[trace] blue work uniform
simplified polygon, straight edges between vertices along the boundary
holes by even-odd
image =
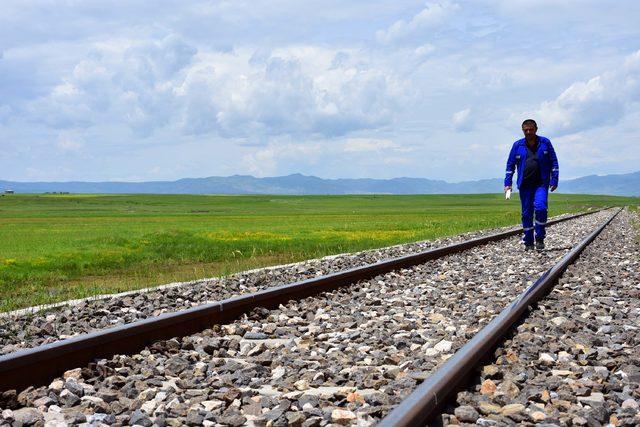
[[[522,209],[522,224],[524,232],[524,245],[533,245],[534,237],[538,240],[543,240],[545,236],[545,227],[547,220],[547,209],[548,187],[553,186],[558,186],[559,174],[559,167],[557,157],[553,147],[549,139],[538,135],[536,146],[531,149],[527,146],[525,137],[513,143],[507,162],[504,186],[512,186],[512,180],[516,167],[518,172],[516,184],[519,190]]]

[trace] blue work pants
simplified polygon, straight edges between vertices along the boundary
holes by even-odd
[[[545,239],[545,229],[547,220],[548,198],[548,186],[534,186],[536,187],[521,188],[519,189],[522,211],[522,224],[524,232],[524,236],[523,241],[525,245],[533,245],[534,239],[534,229],[536,241]]]

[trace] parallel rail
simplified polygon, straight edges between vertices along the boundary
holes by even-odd
[[[388,260],[319,277],[305,280],[235,297],[177,312],[169,313],[119,326],[90,333],[33,348],[18,351],[0,357],[0,392],[13,389],[21,390],[29,386],[45,385],[69,369],[84,366],[98,358],[108,358],[116,354],[131,354],[139,351],[156,341],[195,334],[216,324],[228,323],[258,307],[274,308],[290,300],[300,299],[366,280],[391,271],[409,267],[495,241],[501,240],[521,233],[521,229],[515,229]],[[549,221],[548,226],[597,212],[581,213]]]
[[[465,381],[479,362],[492,351],[524,313],[529,306],[541,300],[553,287],[563,273],[578,257],[583,250],[589,245],[622,210],[621,208],[599,227],[585,238],[568,253],[555,265],[544,273],[537,281],[526,289],[521,295],[480,331],[419,386],[379,423],[377,427],[409,427],[427,425],[439,412],[449,399]]]

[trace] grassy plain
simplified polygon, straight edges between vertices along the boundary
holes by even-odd
[[[203,196],[181,195],[7,195],[0,198],[0,311],[98,294],[116,292],[166,283],[227,274],[251,268],[295,261],[337,253],[366,249],[519,223],[519,199],[506,202],[500,194],[487,195],[349,196]],[[550,215],[607,205],[638,204],[638,198],[552,194],[550,201]]]

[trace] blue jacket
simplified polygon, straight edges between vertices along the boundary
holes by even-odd
[[[553,147],[549,139],[538,135],[538,144],[537,153],[539,161],[541,180],[541,186],[558,186],[559,174],[559,167],[557,157]],[[512,186],[512,178],[516,168],[518,169],[517,186],[519,189],[522,183],[526,157],[528,151],[526,145],[525,138],[514,142],[507,161],[506,168],[506,174],[504,182],[504,186]]]

